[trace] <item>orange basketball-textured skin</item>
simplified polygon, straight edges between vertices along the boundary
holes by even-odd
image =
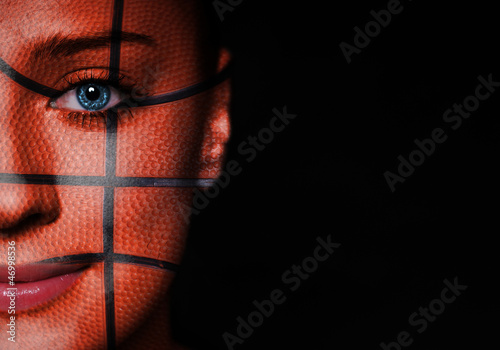
[[[224,82],[209,90],[179,101],[146,107],[131,107],[129,112],[120,113],[116,136],[116,166],[114,175],[106,172],[108,134],[105,120],[97,118],[87,120],[68,118],[68,111],[50,107],[50,99],[17,84],[0,71],[0,174],[74,176],[156,178],[215,178],[219,175],[224,146],[229,134],[227,107],[229,100],[229,82]],[[16,312],[17,335],[15,343],[9,342],[6,336],[0,336],[0,349],[53,349],[72,350],[105,349],[109,343],[106,315],[105,292],[114,294],[114,320],[116,346],[128,350],[182,349],[170,339],[168,312],[168,289],[174,275],[172,271],[152,266],[142,266],[121,261],[113,263],[112,291],[106,290],[104,262],[94,262],[71,287],[58,297],[28,310]],[[16,264],[21,265],[69,255],[104,253],[104,232],[105,220],[104,208],[105,186],[89,186],[50,184],[3,183],[0,176],[0,266],[6,265],[8,241],[16,241]],[[148,35],[157,43],[153,46],[121,42],[119,62],[124,81],[150,96],[178,90],[206,80],[228,64],[229,56],[212,46],[207,31],[202,29],[203,15],[196,0],[137,1],[124,0],[121,31]],[[115,1],[109,0],[95,2],[62,0],[57,2],[35,1],[10,1],[4,4],[0,16],[0,57],[16,71],[34,81],[57,90],[68,90],[67,79],[75,81],[78,75],[100,74],[110,66],[110,46],[51,59],[33,55],[35,44],[51,36],[74,38],[112,31]],[[187,231],[185,208],[191,205],[192,187],[136,187],[125,186],[113,188],[113,253],[179,264]],[[0,311],[0,324],[8,323],[9,314]]]

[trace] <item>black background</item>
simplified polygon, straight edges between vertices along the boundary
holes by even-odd
[[[271,291],[278,288],[286,292],[287,300],[236,349],[381,349],[380,342],[393,342],[401,331],[408,331],[414,340],[409,349],[485,348],[495,340],[498,327],[499,296],[497,287],[498,183],[498,90],[455,131],[442,118],[443,112],[473,93],[480,75],[499,81],[498,18],[493,4],[451,2],[440,6],[428,1],[401,1],[404,8],[348,65],[338,45],[343,41],[353,45],[354,26],[362,27],[372,19],[369,11],[386,9],[388,1],[325,2],[257,1],[245,0],[219,24],[223,42],[232,50],[235,60],[232,112],[233,131],[227,159],[238,161],[244,169],[193,221],[185,256],[174,285],[172,303],[175,335],[184,343],[199,349],[227,349],[221,334],[228,331],[236,336],[237,316],[245,318],[255,309],[251,301],[268,299]],[[428,138],[437,126],[445,130],[449,138],[392,193],[383,176],[385,171],[397,172],[399,154],[407,157],[416,147],[412,140]],[[317,238],[330,236],[342,246],[293,292],[282,282],[281,274],[313,253]],[[269,125],[273,108],[283,109],[298,116],[249,164],[237,150],[239,144]],[[410,315],[440,296],[444,279],[469,286],[421,335],[407,322]]]

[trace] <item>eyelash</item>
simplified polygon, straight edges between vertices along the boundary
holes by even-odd
[[[122,83],[126,76],[119,73],[114,81],[110,81],[111,75],[109,71],[102,71],[98,74],[95,74],[94,69],[79,71],[74,72],[72,75],[68,75],[63,78],[67,85],[62,94],[51,100],[52,101],[56,100],[67,92],[89,83],[92,83],[111,86],[115,88],[126,96],[131,94],[134,89],[134,85]],[[81,120],[81,126],[84,127],[87,120],[88,120],[88,128],[92,127],[92,121],[101,121],[106,122],[109,109],[105,110],[99,111],[69,111],[65,117],[66,119],[75,124]],[[116,111],[116,114],[119,121],[124,113],[133,118],[132,112],[129,106],[128,106],[122,102],[111,108]]]

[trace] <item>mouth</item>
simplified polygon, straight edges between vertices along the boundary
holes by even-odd
[[[55,298],[71,287],[80,276],[88,264],[74,264],[70,265],[50,263],[51,264],[41,264],[15,265],[15,275],[9,275],[8,266],[0,266],[0,312],[6,312],[13,314],[18,311],[23,311],[41,304]]]

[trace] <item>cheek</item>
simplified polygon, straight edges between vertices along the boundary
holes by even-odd
[[[2,101],[0,105],[0,155],[0,173],[52,175],[89,176],[103,176],[105,161],[105,134],[101,128],[101,132],[82,132],[82,128],[71,126],[65,117],[67,113],[49,109],[47,105],[48,99],[22,88],[0,73],[0,97]]]
[[[198,177],[200,165],[199,160],[200,150],[202,146],[204,133],[204,125],[211,111],[207,108],[212,97],[211,91],[190,98],[162,105],[145,108],[131,109],[131,116],[125,116],[118,125],[117,144],[117,163],[116,168],[117,176],[140,177],[190,178]]]
[[[188,188],[173,189],[169,188],[117,188],[115,192],[114,227],[114,251],[119,254],[132,255],[175,263],[180,263],[182,253],[187,230],[188,215],[192,197],[192,190]]]

